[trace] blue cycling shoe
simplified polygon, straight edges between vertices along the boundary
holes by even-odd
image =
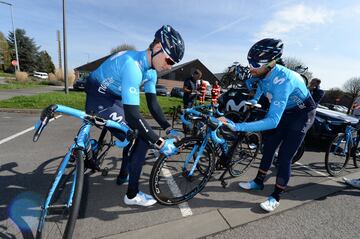
[[[264,186],[263,184],[261,185],[254,182],[256,181],[252,180],[251,181],[245,182],[240,182],[239,184],[240,188],[247,190],[263,190]]]
[[[128,183],[129,179],[129,175],[125,178],[120,177],[120,175],[118,175],[117,178],[116,183],[117,185],[121,185],[127,183]]]

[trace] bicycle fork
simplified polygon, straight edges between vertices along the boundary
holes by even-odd
[[[186,175],[186,176],[191,178],[192,177],[197,166],[200,160],[200,158],[208,142],[208,137],[205,137],[204,141],[203,139],[203,142],[199,148],[199,145],[195,145],[190,153],[187,157],[182,167],[182,172],[187,174]],[[197,154],[193,164],[190,171],[187,171],[187,167],[191,160],[194,156],[197,151]]]

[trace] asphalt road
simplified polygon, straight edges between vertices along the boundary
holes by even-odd
[[[88,175],[88,181],[86,207],[81,218],[77,222],[74,238],[141,238],[196,238],[208,236],[218,238],[256,238],[260,237],[281,238],[359,238],[359,191],[350,189],[339,182],[339,178],[329,179],[324,168],[324,153],[316,147],[308,147],[299,165],[294,165],[290,184],[276,213],[266,214],[259,208],[258,203],[264,201],[272,191],[277,169],[272,169],[264,190],[260,192],[252,193],[241,191],[236,183],[255,177],[259,159],[246,174],[238,178],[230,178],[228,187],[224,190],[216,179],[220,173],[215,173],[214,177],[200,194],[181,207],[188,210],[180,210],[179,206],[167,207],[158,204],[150,208],[128,207],[122,202],[126,191],[126,185],[116,186],[115,179],[121,163],[118,159],[122,154],[117,148],[111,151],[105,164],[111,171],[105,178],[98,173]],[[39,115],[0,112],[0,238],[32,238],[38,221],[39,208],[58,164],[71,143],[81,123],[75,119],[64,116],[50,123],[37,144],[32,142],[32,128]],[[146,161],[140,183],[142,191],[149,192],[147,183],[153,159]],[[343,175],[360,176],[358,171],[351,162]]]

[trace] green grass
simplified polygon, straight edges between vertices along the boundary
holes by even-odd
[[[17,89],[32,88],[43,87],[44,85],[39,82],[35,82],[31,81],[25,82],[9,81],[8,84],[0,84],[0,90],[12,90]]]
[[[28,109],[42,109],[46,107],[51,104],[59,104],[67,106],[81,110],[84,110],[85,104],[85,92],[71,92],[67,95],[62,92],[52,92],[50,93],[44,93],[32,96],[18,96],[5,100],[0,100],[0,108]],[[158,96],[158,100],[160,105],[162,109],[165,114],[169,115],[173,106],[177,106],[182,104],[182,99],[170,97],[166,97]],[[150,115],[147,106],[146,102],[145,95],[141,95],[141,99],[140,108],[141,113],[145,115]]]
[[[11,77],[15,78],[15,74],[14,73],[10,74],[12,73],[6,73],[2,71],[0,71],[0,77]]]

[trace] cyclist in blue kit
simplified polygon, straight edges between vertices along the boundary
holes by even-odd
[[[165,118],[157,100],[156,93],[157,72],[171,69],[172,65],[181,61],[183,57],[185,48],[183,40],[180,34],[173,28],[169,25],[164,25],[155,34],[154,39],[147,50],[141,51],[125,51],[117,53],[111,56],[94,71],[90,75],[86,84],[85,90],[87,94],[86,101],[86,112],[90,114],[95,114],[106,119],[110,119],[128,124],[131,128],[138,131],[138,135],[134,143],[123,149],[123,159],[119,175],[116,180],[119,185],[129,181],[127,192],[124,198],[124,204],[131,205],[151,206],[157,202],[152,196],[139,191],[139,179],[144,162],[146,153],[150,145],[154,145],[159,151],[167,156],[171,156],[178,151],[174,143],[176,137],[181,137],[181,134],[174,130]],[[144,89],[148,107],[152,116],[171,138],[164,139],[155,133],[140,113],[140,87],[144,85]],[[112,133],[117,137],[124,137],[113,131]]]
[[[265,131],[263,141],[264,145],[263,150],[263,154],[257,175],[254,180],[239,183],[240,187],[247,190],[262,190],[264,187],[264,181],[273,159],[277,148],[281,145],[278,152],[278,160],[279,164],[278,169],[275,187],[273,192],[266,201],[260,204],[261,208],[269,212],[273,211],[279,206],[280,196],[288,184],[291,173],[291,161],[299,146],[302,142],[308,130],[312,125],[314,121],[316,104],[314,102],[301,76],[297,73],[277,63],[282,62],[281,58],[283,49],[283,44],[281,40],[266,38],[254,44],[249,51],[247,56],[252,77],[249,82],[257,81],[258,85],[255,96],[252,102],[256,104],[262,94],[266,96],[270,102],[270,106],[265,118],[257,121],[242,123],[228,124],[229,128],[235,131],[251,132],[256,131]],[[226,119],[220,118],[226,124]]]

